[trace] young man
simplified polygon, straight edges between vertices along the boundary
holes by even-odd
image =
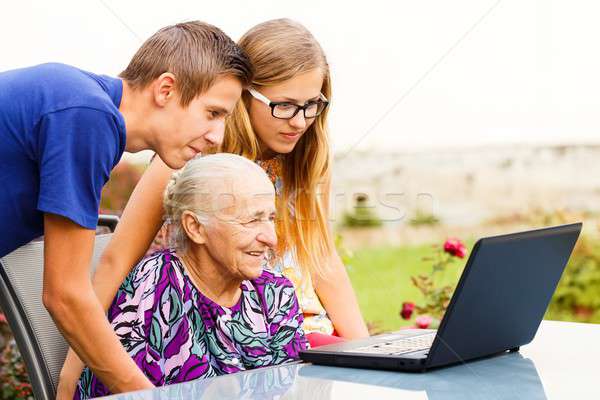
[[[146,149],[154,150],[170,168],[179,168],[199,153],[221,143],[225,118],[233,109],[244,87],[252,81],[252,70],[246,55],[218,28],[199,22],[189,22],[163,28],[143,44],[119,79],[93,74],[63,64],[48,64],[0,73],[0,251],[0,257],[44,234],[44,271],[43,302],[60,330],[81,359],[114,393],[153,387],[126,352],[108,323],[103,307],[95,295],[89,275],[101,190],[124,151],[135,152]]]

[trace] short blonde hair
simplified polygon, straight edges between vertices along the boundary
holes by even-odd
[[[247,55],[223,32],[218,28],[212,25],[198,21],[190,21],[165,27],[161,29],[145,41],[133,57],[127,67],[119,76],[125,80],[135,89],[142,89],[163,73],[170,72],[176,76],[176,87],[180,94],[181,105],[185,107],[196,97],[210,88],[219,76],[235,76],[245,88],[252,80],[253,69]]]

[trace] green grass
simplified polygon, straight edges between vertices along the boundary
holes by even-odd
[[[377,324],[380,329],[387,330],[396,330],[402,326],[411,325],[414,320],[406,321],[401,319],[399,315],[403,301],[421,302],[422,298],[420,294],[410,281],[410,276],[421,274],[429,274],[431,270],[431,262],[422,261],[422,257],[434,255],[434,250],[430,244],[419,246],[369,248],[356,251],[348,267],[348,271],[358,298],[359,304],[364,317],[367,322]],[[439,273],[436,283],[440,282],[444,284],[456,284],[467,258],[463,260],[458,259],[446,269],[445,273]],[[472,243],[468,243],[469,249]]]
[[[355,251],[353,257],[347,264],[349,275],[358,298],[359,303],[364,319],[370,324],[384,331],[396,330],[403,326],[413,325],[415,316],[409,321],[402,320],[399,314],[403,302],[408,301],[416,303],[422,303],[422,297],[416,288],[412,285],[410,277],[419,274],[430,274],[432,261],[423,261],[422,258],[432,256],[436,253],[430,244],[417,246],[365,248]],[[551,305],[544,319],[568,321],[600,323],[600,309],[593,318],[582,318],[568,311],[558,309]],[[436,284],[456,284],[464,267],[467,257],[463,259],[455,259],[454,263],[449,266],[444,273],[439,273],[436,278]],[[471,240],[465,243],[469,251],[475,243]]]

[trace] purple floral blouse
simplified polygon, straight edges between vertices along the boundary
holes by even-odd
[[[309,347],[302,328],[303,317],[291,282],[281,274],[265,270],[259,278],[241,282],[242,294],[237,304],[230,308],[221,306],[206,297],[194,286],[176,253],[171,250],[164,250],[144,259],[135,267],[122,284],[108,312],[108,318],[126,350],[153,384],[160,386],[226,374],[248,369],[279,364],[298,359],[299,351]],[[81,375],[74,398],[79,399],[109,395],[108,390],[87,367]]]

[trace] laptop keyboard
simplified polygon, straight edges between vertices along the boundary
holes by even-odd
[[[361,347],[345,350],[343,352],[361,353],[385,355],[398,355],[416,351],[425,350],[430,348],[435,338],[436,334],[434,331],[433,333],[421,335],[415,337],[403,338],[391,341],[383,342]]]

